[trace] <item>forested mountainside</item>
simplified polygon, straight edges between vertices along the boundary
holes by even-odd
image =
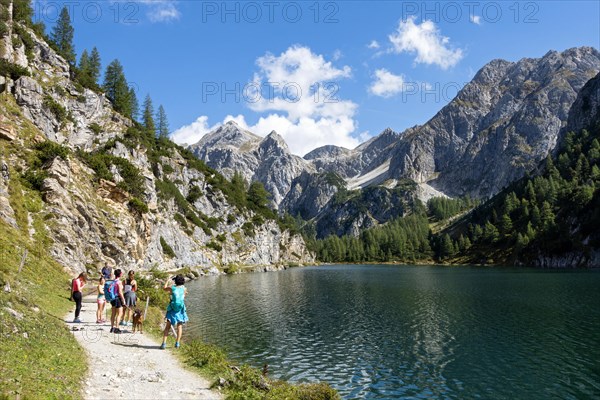
[[[196,158],[188,151],[170,142],[161,130],[160,117],[155,121],[149,96],[140,114],[135,96],[125,77],[123,66],[116,60],[107,66],[104,83],[98,82],[100,63],[98,51],[83,52],[78,66],[71,50],[44,36],[43,29],[31,23],[31,10],[19,2],[12,10],[12,2],[0,5],[4,18],[1,32],[0,83],[0,163],[2,167],[0,182],[0,217],[4,223],[27,234],[63,265],[77,271],[96,269],[99,262],[109,261],[123,268],[168,269],[186,267],[205,269],[255,265],[270,267],[312,262],[314,257],[306,248],[302,237],[285,230],[275,214],[268,208],[268,196],[261,184],[241,181],[231,182]]]
[[[597,228],[600,224],[600,73],[584,86],[569,113],[568,121],[561,134],[561,141],[554,155],[549,155],[523,178],[514,182],[498,194],[479,206],[468,198],[462,199],[433,198],[425,207],[418,207],[411,216],[394,220],[384,226],[366,230],[358,236],[332,236],[314,243],[319,259],[326,261],[360,262],[367,261],[437,262],[518,265],[554,268],[600,267],[600,235]]]

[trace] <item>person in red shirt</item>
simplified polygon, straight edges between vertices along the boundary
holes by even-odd
[[[82,289],[87,282],[87,276],[85,273],[81,273],[76,279],[73,279],[71,289],[71,300],[75,301],[76,305],[74,323],[81,323],[79,317],[82,305]]]

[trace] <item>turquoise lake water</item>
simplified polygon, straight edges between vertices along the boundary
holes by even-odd
[[[186,301],[190,320],[184,335],[195,336],[224,348],[232,359],[258,367],[268,364],[271,377],[298,382],[327,381],[347,399],[449,398],[454,399],[600,399],[600,271],[541,271],[529,269],[423,266],[376,266],[370,265],[297,268],[281,272],[209,277],[188,284],[189,295]]]

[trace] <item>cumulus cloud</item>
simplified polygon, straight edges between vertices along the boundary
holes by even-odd
[[[380,48],[380,44],[375,40],[372,40],[367,47],[371,49],[378,49]]]
[[[477,15],[470,15],[470,22],[477,25],[481,25],[481,17]]]
[[[403,76],[394,74],[385,69],[379,69],[375,71],[374,77],[375,79],[369,87],[369,92],[377,96],[386,98],[391,97],[403,91],[404,88],[405,80]]]
[[[449,46],[449,38],[442,35],[440,31],[432,21],[426,20],[420,24],[415,23],[415,16],[400,22],[396,32],[388,36],[393,47],[391,51],[399,54],[404,52],[416,54],[415,63],[435,64],[445,70],[457,64],[463,58],[463,52],[460,48],[454,49]]]
[[[203,135],[217,128],[218,125],[213,126],[209,126],[207,116],[200,116],[197,120],[192,123],[188,125],[183,126],[178,129],[171,134],[171,139],[175,142],[184,145],[186,144],[189,145],[197,143]]]
[[[177,0],[138,0],[138,2],[146,6],[147,10],[146,14],[149,20],[154,23],[163,22],[171,22],[177,20],[181,17],[181,14],[177,7]]]
[[[336,67],[321,55],[313,53],[310,48],[302,46],[292,46],[279,55],[268,53],[255,60],[258,69],[249,85],[256,90],[245,93],[248,108],[261,116],[254,125],[248,124],[244,115],[229,116],[222,121],[234,120],[242,127],[262,136],[268,135],[273,129],[285,139],[293,153],[302,155],[317,147],[328,144],[352,148],[360,143],[353,135],[357,127],[354,117],[358,105],[350,101],[339,98],[339,80],[351,77],[351,68],[347,66]],[[208,119],[201,117],[194,123],[178,130],[172,135],[175,142],[196,143],[209,129]]]

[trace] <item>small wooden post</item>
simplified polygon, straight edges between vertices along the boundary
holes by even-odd
[[[149,299],[150,301],[149,297],[147,297],[145,309],[144,314],[144,321],[146,318],[146,316],[149,305]]]

